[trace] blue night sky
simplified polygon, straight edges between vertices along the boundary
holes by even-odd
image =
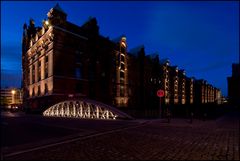
[[[210,2],[206,1],[198,2],[176,2],[172,1],[146,2],[129,2],[125,1],[119,2],[67,2],[59,1],[61,7],[68,15],[68,21],[81,26],[91,16],[97,18],[100,29],[100,33],[104,36],[109,36],[111,40],[125,33],[128,43],[128,49],[144,44],[147,54],[158,52],[161,58],[169,58],[171,65],[176,65],[181,69],[185,69],[188,77],[193,76],[198,79],[205,79],[211,84],[221,89],[224,95],[227,96],[227,76],[231,76],[231,67],[232,63],[237,63],[239,59],[239,2],[235,1],[229,2],[224,1],[216,2]],[[28,23],[30,18],[34,18],[36,26],[40,26],[43,19],[47,18],[47,13],[56,3],[56,1],[22,2],[1,2],[1,87],[9,86],[10,87],[21,87],[21,44],[23,24]]]

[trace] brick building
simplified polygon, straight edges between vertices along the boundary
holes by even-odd
[[[228,92],[229,102],[234,105],[240,105],[240,82],[239,84],[240,80],[240,64],[232,64],[232,76],[227,78],[228,84]]]
[[[127,106],[128,102],[128,96],[127,85],[128,81],[127,66],[127,48],[126,37],[122,36],[119,40],[112,41],[100,35],[98,26],[95,18],[90,18],[86,23],[81,26],[77,26],[67,21],[67,15],[58,4],[48,12],[48,19],[43,21],[42,27],[35,27],[33,20],[30,20],[30,25],[24,24],[23,40],[22,45],[23,82],[24,98],[24,105],[40,111],[62,100],[84,97],[90,98],[118,106]]]
[[[82,25],[78,26],[66,20],[68,15],[57,5],[49,11],[47,20],[44,20],[41,27],[35,27],[34,20],[30,20],[29,25],[24,24],[23,28],[22,51],[23,87],[23,98],[25,107],[40,112],[52,105],[64,100],[81,98],[84,97],[96,100],[124,109],[134,108],[143,110],[148,109],[153,113],[158,113],[160,103],[159,99],[156,95],[157,90],[162,89],[165,94],[160,101],[163,106],[190,104],[197,103],[201,104],[214,101],[213,98],[218,96],[219,92],[213,90],[213,86],[207,86],[206,81],[202,80],[195,80],[187,77],[184,70],[179,70],[177,66],[170,66],[170,61],[167,59],[159,59],[159,54],[146,54],[143,45],[136,47],[128,52],[128,46],[126,38],[124,35],[112,40],[99,34],[99,28],[96,18],[91,18]]]

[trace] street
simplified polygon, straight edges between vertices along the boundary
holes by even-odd
[[[41,116],[28,116],[26,115],[14,117],[3,117],[2,126],[3,124],[2,137],[2,160],[47,160],[51,159],[58,160],[146,160],[233,160],[239,160],[239,111],[229,113],[215,120],[208,120],[204,121],[194,119],[192,124],[187,119],[171,119],[171,122],[169,123],[162,119],[148,120],[116,121],[88,120],[84,120],[60,118],[44,118]]]

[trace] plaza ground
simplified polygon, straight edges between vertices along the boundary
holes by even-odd
[[[213,120],[206,120],[206,121],[194,119],[192,123],[187,119],[182,119],[172,118],[169,124],[165,119],[143,120],[145,119],[137,120],[104,121],[100,120],[85,120],[61,118],[46,118],[41,116],[29,115],[22,113],[10,113],[6,112],[3,114],[1,135],[2,153],[2,160],[94,160],[196,160],[239,160],[239,110],[235,109],[235,111],[228,113],[223,116]]]

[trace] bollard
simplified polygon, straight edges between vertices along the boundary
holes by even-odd
[[[190,122],[192,125],[193,121],[193,112],[191,112],[190,118]]]

